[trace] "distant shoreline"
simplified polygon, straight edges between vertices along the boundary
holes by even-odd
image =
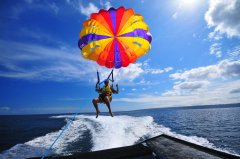
[[[176,107],[178,106],[172,107],[166,107],[156,108],[140,109],[135,110],[121,111],[115,111],[116,113],[127,112],[136,111],[153,110],[161,109],[162,110],[181,109],[203,109],[220,108],[233,108],[240,107],[240,103],[234,103],[230,104],[222,104],[206,105],[190,106],[182,106]],[[72,113],[58,113],[42,114],[6,114],[0,115],[1,116],[25,116],[46,115],[46,116],[53,115],[70,115],[74,114],[74,112]],[[82,114],[95,114],[95,112],[79,112],[80,116]],[[103,113],[105,113],[104,111]]]
[[[166,110],[173,109],[204,109],[219,108],[231,108],[240,107],[240,103],[234,103],[230,104],[221,104],[207,105],[191,106],[182,106],[176,107],[178,106],[174,107],[170,107],[154,108],[143,109],[135,110],[130,110],[133,111],[138,111],[147,110],[162,109]]]

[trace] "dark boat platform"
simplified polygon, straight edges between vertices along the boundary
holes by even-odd
[[[130,146],[123,147],[104,150],[91,152],[81,153],[76,153],[72,155],[68,156],[49,156],[45,158],[75,159],[240,159],[240,157],[235,155],[216,150],[208,148],[198,145],[185,141],[169,136],[165,135],[161,135],[153,138],[148,139],[138,144]]]

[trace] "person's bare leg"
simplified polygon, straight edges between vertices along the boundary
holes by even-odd
[[[100,112],[98,108],[98,104],[99,100],[100,99],[96,98],[92,100],[92,102],[96,110],[96,117],[97,119]]]
[[[105,102],[108,108],[109,112],[112,117],[114,117],[112,111],[111,110],[110,101],[108,96],[105,97]]]

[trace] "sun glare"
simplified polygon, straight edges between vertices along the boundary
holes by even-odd
[[[181,4],[179,5],[182,5],[184,7],[190,7],[195,5],[196,4],[196,0],[181,0]]]
[[[202,4],[206,4],[204,3],[208,1],[206,0],[169,0],[171,6],[172,4],[172,10],[174,11],[173,18],[176,19],[182,15],[180,14],[187,14],[191,16],[192,14],[193,16],[193,14],[198,12],[201,7],[202,9]]]
[[[193,9],[197,7],[201,2],[203,0],[178,0],[178,4],[179,6],[178,7],[182,9]]]

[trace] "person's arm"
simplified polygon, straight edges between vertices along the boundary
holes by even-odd
[[[116,84],[117,91],[116,89],[115,91],[112,85],[111,89],[112,87],[112,91],[114,94],[118,94],[119,92],[118,84]]]
[[[95,90],[99,93],[101,93],[101,90],[99,85],[97,84],[99,83],[96,83]]]

